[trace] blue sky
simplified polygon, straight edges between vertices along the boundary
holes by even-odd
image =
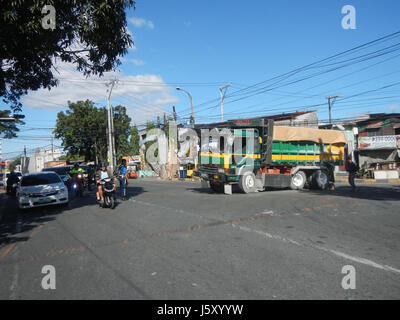
[[[179,121],[188,121],[190,114],[190,106],[188,97],[174,88],[179,85],[193,96],[196,123],[218,121],[220,116],[219,101],[219,87],[230,82],[224,102],[224,119],[305,110],[318,110],[319,119],[328,120],[326,101],[328,95],[342,95],[333,106],[333,119],[348,118],[366,112],[400,112],[400,85],[392,85],[400,81],[400,53],[396,44],[400,42],[400,35],[329,62],[331,64],[350,59],[379,50],[385,54],[363,62],[353,64],[332,72],[325,72],[330,66],[316,68],[298,73],[273,86],[268,81],[264,84],[266,92],[250,96],[251,89],[237,91],[266,80],[400,30],[400,0],[324,1],[320,0],[296,1],[194,1],[171,0],[167,1],[138,1],[136,10],[128,11],[128,29],[133,35],[135,47],[130,49],[118,73],[105,74],[104,81],[116,76],[119,80],[112,94],[111,104],[121,104],[127,107],[134,123],[140,124],[172,111],[172,104],[176,106]],[[28,95],[24,100],[25,127],[21,127],[21,138],[3,141],[3,152],[13,157],[23,150],[23,144],[29,149],[50,144],[49,140],[26,140],[30,138],[51,136],[51,129],[38,130],[38,128],[54,128],[57,112],[65,110],[66,102],[89,98],[104,106],[105,88],[103,83],[95,79],[85,81],[71,66],[62,65],[60,76],[60,87],[52,91],[42,90]],[[342,7],[346,5],[352,5],[356,11],[356,30],[342,29]],[[289,84],[320,71],[325,71],[321,75]]]

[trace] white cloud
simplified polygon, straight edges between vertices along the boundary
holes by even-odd
[[[132,61],[136,66],[140,66],[145,64],[146,63],[142,60],[133,59]]]
[[[103,107],[106,103],[106,83],[110,80],[116,78],[118,81],[113,89],[111,97],[111,104],[114,105],[120,104],[126,107],[129,114],[135,123],[142,124],[149,120],[154,120],[157,116],[161,116],[165,113],[169,114],[172,113],[171,104],[177,102],[178,98],[170,94],[175,90],[166,84],[163,80],[161,76],[152,74],[136,75],[124,75],[121,71],[109,72],[105,73],[102,78],[96,77],[85,78],[81,73],[77,72],[72,64],[64,63],[59,63],[57,69],[59,73],[55,74],[59,81],[59,85],[49,90],[45,89],[41,89],[37,91],[31,92],[22,99],[23,104],[31,108],[46,110],[59,110],[67,108],[67,101],[75,102],[76,101],[89,99]]]
[[[150,29],[154,29],[155,27],[153,22],[149,20],[146,20],[142,18],[137,18],[133,17],[129,19],[129,22],[133,24],[134,26],[139,28],[144,27],[146,27]]]
[[[395,106],[390,106],[389,109],[393,111],[398,110],[400,109],[400,105],[393,105]]]

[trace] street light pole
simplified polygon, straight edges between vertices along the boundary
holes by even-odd
[[[195,168],[193,169],[197,170],[198,165],[197,152],[196,138],[194,136],[193,138],[193,156],[194,164]],[[192,126],[193,130],[195,128],[194,117],[193,102],[192,97],[188,92],[184,90],[179,87],[177,87],[176,90],[182,91],[186,93],[189,96],[191,104],[191,110],[192,114],[191,118],[192,122]]]
[[[226,92],[226,90],[225,90],[224,94],[222,94],[222,90],[224,89],[227,89],[230,85],[230,83],[226,84],[228,85],[222,86],[219,88],[220,92],[220,99],[221,103],[220,101],[221,107],[221,122],[223,122],[223,100],[225,96]]]
[[[185,92],[189,97],[190,98],[191,108],[191,115],[192,113],[191,118],[192,126],[193,130],[195,128],[194,119],[194,115],[193,102],[192,97],[189,92],[188,92],[184,90],[179,87],[177,87],[176,90]]]

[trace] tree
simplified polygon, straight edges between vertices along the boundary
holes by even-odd
[[[68,102],[68,109],[65,113],[60,111],[57,116],[56,128],[54,131],[55,137],[62,140],[62,145],[67,152],[69,159],[82,157],[87,161],[93,161],[97,158],[103,161],[107,159],[108,142],[107,137],[108,128],[107,115],[107,109],[103,107],[97,109],[92,101],[87,100],[85,101],[78,101],[74,103]],[[116,106],[113,110],[114,123],[115,143],[117,158],[119,160],[124,156],[129,155],[130,151],[129,137],[131,133],[131,129],[130,125],[131,119],[126,113],[126,108],[122,106]]]
[[[115,145],[115,150],[117,157],[118,162],[125,156],[130,156],[130,147],[129,138],[131,134],[131,128],[130,124],[132,119],[126,114],[126,108],[122,106],[117,106],[113,108],[114,127]]]
[[[16,167],[19,165],[21,165],[21,158],[18,158],[14,160],[9,164],[8,170],[9,168],[9,171],[16,170]]]
[[[20,120],[15,120],[17,121],[9,122],[1,122],[0,120],[0,134],[4,136],[2,137],[7,139],[17,137],[16,133],[20,130],[17,128],[17,124],[24,124],[24,122]],[[12,116],[10,110],[0,110],[0,118],[9,118]]]
[[[30,1],[2,1],[0,8],[0,97],[15,110],[21,110],[20,98],[30,90],[37,90],[41,88],[51,88],[57,85],[57,81],[53,73],[57,66],[57,61],[72,63],[76,66],[77,70],[88,76],[93,74],[101,76],[104,72],[114,70],[121,62],[119,57],[125,55],[133,43],[127,27],[125,10],[135,6],[135,0],[101,0],[97,1],[87,0],[32,0]],[[54,28],[49,29],[47,23],[52,13],[48,6],[42,11],[46,5],[52,5],[55,10],[55,24]]]
[[[107,148],[106,132],[105,132],[107,125],[107,114],[105,108],[97,109],[92,101],[87,100],[85,101],[79,101],[75,103],[68,102],[68,109],[65,113],[60,111],[57,115],[56,128],[54,131],[55,137],[62,140],[62,145],[68,153],[70,157],[74,158],[79,157],[83,157],[88,161],[95,158],[95,150],[97,147],[97,153],[105,157]]]
[[[131,135],[130,142],[130,151],[131,155],[138,155],[140,151],[139,144],[140,136],[139,138],[139,133],[138,129],[136,125],[135,124],[132,128],[131,126],[131,132],[130,137]]]

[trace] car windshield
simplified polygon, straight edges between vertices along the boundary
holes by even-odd
[[[38,175],[30,176],[26,176],[22,178],[21,186],[30,186],[45,185],[49,184],[60,183],[61,181],[58,175],[54,174],[36,174]]]
[[[56,168],[46,168],[41,171],[46,172],[54,172],[60,175],[60,176],[68,174],[67,173],[65,168],[58,167],[60,168],[54,167]]]

